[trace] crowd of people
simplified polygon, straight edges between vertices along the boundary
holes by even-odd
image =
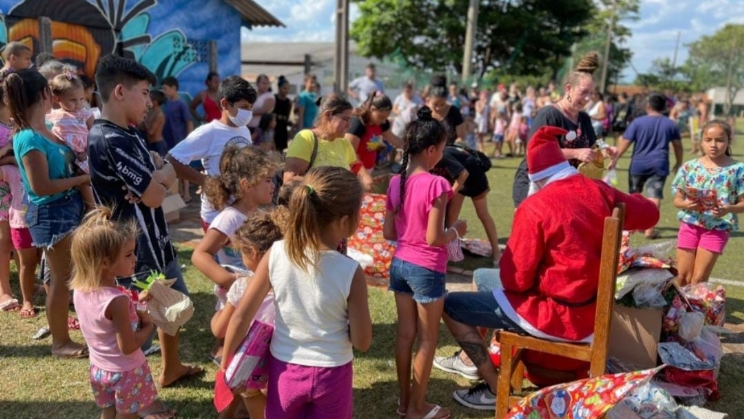
[[[214,284],[215,310],[210,326],[215,340],[210,356],[224,373],[268,297],[276,314],[267,362],[267,381],[258,387],[232,389],[236,397],[221,417],[233,417],[242,410],[253,418],[352,418],[353,408],[353,348],[364,352],[374,343],[365,275],[359,263],[347,256],[347,239],[357,231],[363,194],[373,189],[374,175],[390,166],[395,169],[387,189],[383,236],[397,244],[389,272],[398,318],[394,355],[399,387],[398,415],[411,419],[447,419],[450,409],[426,401],[432,367],[484,381],[452,394],[459,403],[475,409],[495,409],[496,373],[480,328],[511,330],[558,341],[586,341],[592,338],[604,218],[620,203],[626,204],[625,228],[654,237],[667,176],[673,175],[672,190],[681,223],[677,255],[680,285],[706,281],[744,209],[744,165],[731,158],[732,127],[722,121],[706,122],[706,109],[656,93],[640,100],[604,101],[591,76],[598,65],[596,54],[585,57],[560,86],[527,87],[522,95],[517,85],[464,92],[437,74],[420,94],[410,82],[396,99],[388,98],[372,64],[349,88],[348,95],[361,103],[356,108],[342,95],[321,96],[317,78],[307,75],[303,91],[292,101],[288,80],[279,76],[274,94],[269,77],[261,74],[253,84],[239,76],[206,75],[205,88],[188,104],[180,97],[177,77],[158,79],[139,62],[109,55],[98,62],[94,82],[51,56],[31,69],[31,50],[21,43],[9,43],[3,52],[0,120],[0,308],[30,319],[39,313],[33,305],[36,271],[48,272],[46,310],[53,357],[89,358],[91,387],[102,418],[171,418],[176,414],[159,399],[155,383],[165,388],[204,369],[181,362],[178,333],[166,334],[134,302],[133,284],[155,271],[172,280],[171,289],[189,295],[161,204],[176,183],[187,201],[193,184],[200,191],[203,237],[191,256],[194,267]],[[492,248],[493,268],[475,271],[476,292],[446,292],[447,262],[455,259],[469,223],[459,215],[465,198],[471,198]],[[525,157],[515,176],[513,195],[516,209],[511,235],[502,254],[488,204],[490,158]],[[587,164],[606,159],[611,171],[632,144],[629,195],[582,172]],[[442,319],[462,349],[450,357],[435,357]],[[681,133],[686,125],[699,158],[683,164]],[[11,255],[17,257],[22,303],[13,297],[9,281]],[[145,356],[159,350],[163,356],[162,371],[154,378]],[[68,329],[80,327],[86,343],[73,342]],[[77,318],[68,317],[71,289]],[[495,151],[490,157],[483,152],[491,140]],[[617,148],[603,141],[615,133]],[[677,158],[670,171],[670,147]]]

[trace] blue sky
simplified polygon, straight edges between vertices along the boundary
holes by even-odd
[[[661,57],[673,57],[678,32],[681,32],[681,43],[677,63],[683,63],[687,56],[686,43],[693,42],[701,36],[711,34],[727,23],[744,23],[744,0],[641,0],[640,21],[625,23],[633,30],[633,36],[626,44],[634,53],[632,65],[640,73],[646,72],[654,59]],[[260,1],[261,5],[284,22],[287,28],[260,28],[250,31],[244,28],[242,35],[244,41],[283,41],[298,41],[311,42],[334,41],[334,11],[336,0],[282,0]],[[625,80],[632,81],[635,77],[635,71],[630,67],[624,72]],[[352,19],[357,15],[356,8],[353,4],[351,14]]]

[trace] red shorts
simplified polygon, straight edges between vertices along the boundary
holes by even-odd
[[[34,248],[33,243],[32,237],[28,228],[11,228],[11,237],[12,243],[15,249],[22,250],[27,249]]]
[[[712,230],[683,222],[680,225],[678,236],[678,241],[677,248],[687,250],[694,250],[701,248],[712,253],[722,254],[730,236],[730,232],[723,230]]]

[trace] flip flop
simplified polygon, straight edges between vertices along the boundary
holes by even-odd
[[[20,318],[27,319],[33,318],[37,316],[38,314],[37,310],[33,307],[29,309],[21,309],[19,313]]]
[[[32,339],[37,340],[39,340],[49,336],[51,333],[50,334],[50,330],[47,326],[43,326],[45,327],[41,327],[33,336]]]
[[[442,417],[437,417],[437,415],[442,409],[442,407],[438,405],[434,405],[434,407],[421,419],[448,419],[452,416],[451,415],[447,415]]]
[[[161,387],[165,388],[170,387],[182,380],[188,378],[204,373],[204,369],[198,366],[188,366],[188,371],[169,383],[161,383]]]
[[[166,418],[175,418],[177,413],[174,409],[169,409],[166,404],[158,400],[160,404],[160,407],[153,410],[149,412],[138,414],[139,418],[144,419],[154,419],[158,415],[165,414],[170,415]]]
[[[219,367],[221,367],[222,357],[223,356],[215,356],[209,353],[208,358],[210,360]]]
[[[89,356],[89,352],[87,346],[82,348],[81,348],[70,353],[64,354],[58,354],[52,353],[53,356],[58,358],[71,359],[79,359],[86,358]]]
[[[397,410],[396,408],[396,414],[402,418],[405,418],[407,416],[407,412],[402,411],[400,407],[399,406]]]
[[[1,303],[0,304],[0,309],[4,312],[13,312],[18,311],[22,308],[19,302],[16,298],[11,298]]]

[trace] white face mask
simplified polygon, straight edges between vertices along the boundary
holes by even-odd
[[[235,125],[239,127],[245,126],[249,123],[253,116],[252,111],[240,108],[237,108],[237,112],[236,116],[228,115],[231,122]]]

